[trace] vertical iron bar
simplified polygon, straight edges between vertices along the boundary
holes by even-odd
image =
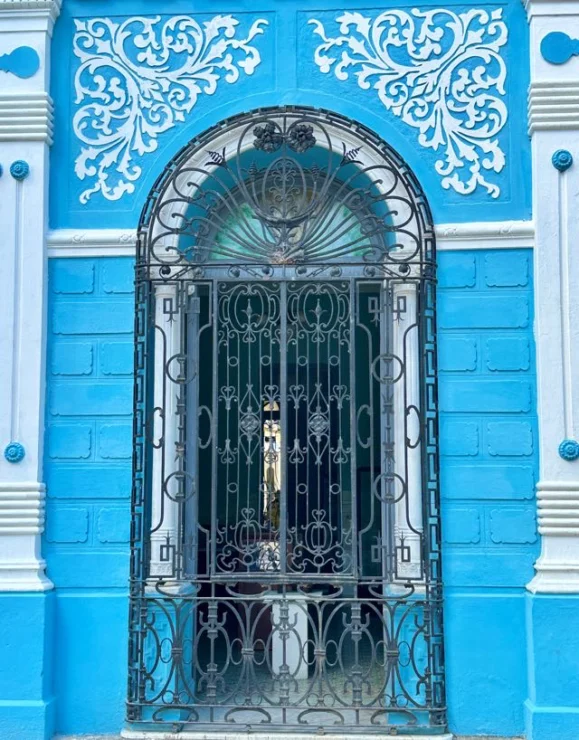
[[[356,291],[359,287],[356,282],[355,278],[350,278],[349,294],[350,306],[350,319],[349,323],[350,333],[349,355],[350,415],[351,458],[350,462],[351,488],[351,514],[352,522],[351,526],[352,534],[351,546],[352,550],[352,573],[359,578],[358,567],[358,536],[357,503],[358,496],[357,485],[357,424],[356,401],[356,344],[355,340],[356,332]]]
[[[280,509],[279,522],[280,572],[284,577],[287,573],[287,518],[288,514],[287,499],[287,456],[288,446],[287,431],[288,427],[287,420],[288,405],[287,398],[287,280],[282,280],[280,284],[280,383],[280,436],[281,440],[279,453],[281,457],[280,476]]]
[[[219,301],[218,278],[210,282],[211,295],[209,303],[213,313],[212,381],[213,385],[212,392],[213,396],[212,405],[211,435],[212,445],[211,499],[211,528],[210,532],[211,546],[211,573],[216,574],[216,560],[217,554],[216,550],[217,532],[217,497],[218,493],[217,478],[217,463],[218,431],[217,427],[218,415],[218,359],[219,347],[218,343]]]

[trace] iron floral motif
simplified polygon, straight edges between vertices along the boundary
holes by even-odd
[[[500,195],[500,186],[485,179],[488,173],[500,173],[505,165],[505,156],[497,136],[507,123],[508,111],[502,98],[505,94],[506,64],[499,51],[507,43],[508,33],[500,8],[489,12],[479,9],[456,13],[448,9],[414,10],[409,12],[401,10],[385,11],[373,19],[356,12],[346,12],[338,17],[340,36],[328,36],[320,20],[310,20],[323,42],[315,49],[315,62],[324,74],[333,70],[338,80],[347,80],[352,69],[361,89],[374,88],[384,106],[405,123],[418,130],[420,146],[437,151],[444,150],[444,156],[434,164],[443,187],[467,196],[482,186],[494,199]],[[330,54],[342,48],[340,58]]]
[[[297,123],[291,126],[287,133],[282,133],[274,123],[270,121],[262,125],[256,126],[254,130],[254,147],[267,153],[272,153],[278,151],[282,146],[286,142],[289,149],[301,155],[316,145],[316,139],[313,132],[313,126],[307,123]]]
[[[156,151],[158,136],[183,121],[193,108],[201,94],[214,94],[221,78],[232,84],[239,79],[241,71],[250,76],[261,61],[260,53],[250,42],[264,31],[267,21],[260,18],[253,23],[245,38],[236,37],[238,20],[229,15],[219,15],[200,25],[193,17],[181,15],[166,20],[136,16],[117,22],[107,18],[96,18],[86,21],[75,19],[74,53],[81,61],[75,75],[76,104],[80,106],[73,117],[73,130],[83,146],[75,162],[75,174],[82,180],[89,178],[92,185],[80,194],[80,203],[86,203],[94,193],[99,193],[108,200],[117,200],[134,191],[134,183],[141,176],[142,168],[132,158]]]
[[[276,125],[272,122],[268,122],[263,125],[256,126],[253,131],[255,137],[254,142],[254,147],[259,150],[263,151],[267,153],[272,153],[279,150],[284,142],[284,138],[281,132],[277,130]]]

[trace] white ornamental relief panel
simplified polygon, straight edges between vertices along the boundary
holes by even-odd
[[[361,89],[375,91],[382,105],[418,132],[418,141],[421,146],[434,151],[440,156],[434,165],[444,187],[465,195],[475,192],[480,186],[496,199],[501,193],[495,177],[505,167],[505,155],[497,137],[508,121],[505,100],[506,64],[500,52],[507,42],[508,32],[500,9],[489,11],[477,8],[458,13],[448,9],[413,10],[388,10],[371,19],[359,12],[346,12],[337,17],[338,33],[331,35],[320,20],[310,20],[315,33],[324,40],[315,50],[315,62],[323,73],[333,72],[338,80],[346,81],[352,73]]]
[[[75,175],[91,184],[80,195],[80,203],[86,203],[94,193],[99,193],[108,200],[119,200],[127,193],[132,193],[143,169],[135,160],[157,149],[159,135],[185,120],[201,95],[213,95],[220,82],[235,83],[242,74],[251,75],[261,61],[260,53],[252,43],[269,23],[264,19],[256,20],[245,35],[239,33],[238,20],[227,14],[202,23],[189,16],[177,16],[166,19],[158,17],[131,17],[118,22],[108,18],[95,18],[87,21],[75,20],[74,53],[81,61],[74,77],[77,110],[73,119],[73,131],[81,143],[81,151],[75,162]]]

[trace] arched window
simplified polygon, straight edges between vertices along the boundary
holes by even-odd
[[[361,126],[329,112],[288,107],[262,110],[226,121],[192,142],[168,166],[153,189],[141,218],[137,263],[135,434],[129,721],[136,723],[178,723],[204,729],[243,728],[349,731],[444,727],[435,357],[435,248],[433,227],[425,198],[407,166],[383,141]]]

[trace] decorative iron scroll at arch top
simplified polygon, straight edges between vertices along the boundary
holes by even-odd
[[[164,266],[159,275],[174,278],[176,270],[192,271],[197,278],[207,266],[244,265],[296,266],[337,262],[363,264],[368,277],[382,273],[403,275],[434,269],[434,237],[429,208],[418,184],[402,159],[372,132],[344,117],[325,111],[299,107],[282,107],[255,111],[226,121],[190,143],[171,161],[157,182],[141,216],[138,263],[143,266]]]

